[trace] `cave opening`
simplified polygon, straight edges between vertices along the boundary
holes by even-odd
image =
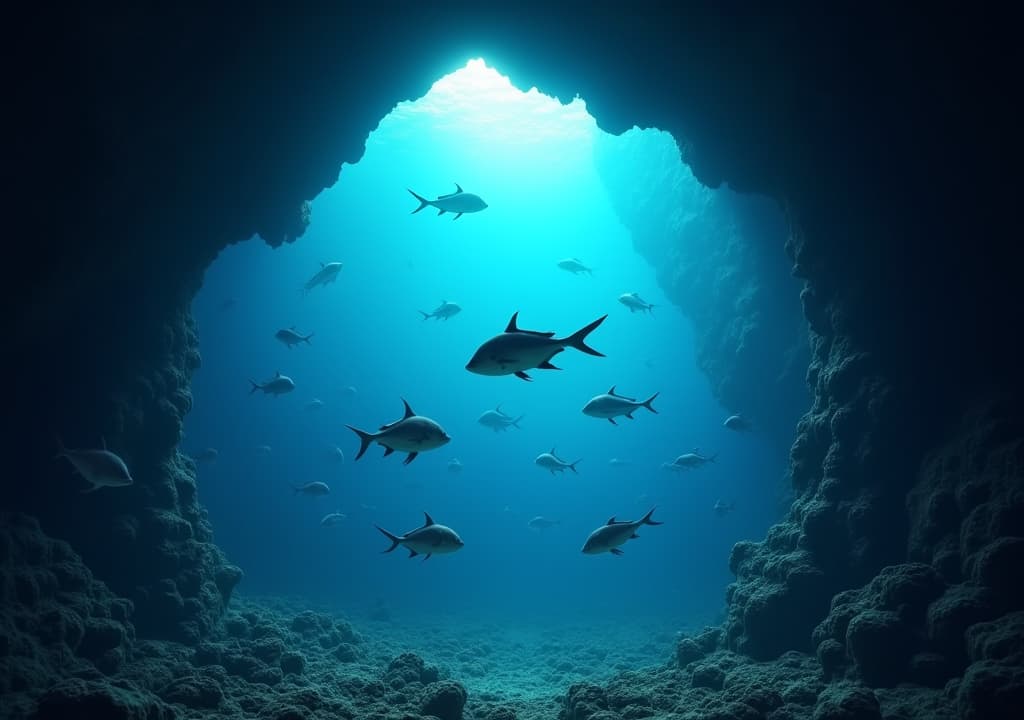
[[[217,544],[247,573],[237,603],[275,598],[342,611],[356,623],[386,614],[391,618],[371,631],[385,643],[413,650],[480,691],[504,665],[503,687],[538,697],[554,695],[575,681],[666,661],[679,631],[693,632],[722,620],[730,548],[741,539],[759,540],[788,504],[787,455],[793,427],[806,406],[807,337],[797,291],[782,249],[786,228],[780,211],[767,200],[701,186],[684,164],[676,138],[655,129],[633,129],[617,137],[601,131],[580,97],[565,104],[533,88],[525,92],[479,58],[437,81],[422,99],[398,104],[368,137],[364,156],[310,203],[309,225],[300,240],[274,248],[252,241],[228,247],[208,270],[193,304],[203,363],[194,376],[183,450],[196,459],[200,502],[207,508]],[[589,342],[608,357],[592,359],[571,351],[558,356],[560,372],[533,371],[534,382],[476,376],[463,368],[478,343],[501,331],[516,310],[521,328],[567,333],[606,313],[610,316]],[[356,463],[358,440],[344,425],[373,429],[400,416],[401,398],[443,425],[453,441],[405,466],[376,446]],[[423,563],[381,553],[389,544],[372,526],[403,532],[420,525],[423,511],[459,532],[467,546],[456,555]],[[645,528],[623,557],[590,557],[579,552],[586,535],[610,516],[634,520],[654,506],[664,526]],[[658,391],[657,416],[642,410],[615,425],[580,413],[586,399],[612,388],[643,399]],[[457,218],[418,207],[408,189],[432,200],[457,186],[485,198],[487,209]],[[295,390],[281,397],[247,394],[247,379],[263,382],[278,372],[295,380]],[[533,460],[554,446],[568,460],[583,458],[578,473],[547,474]],[[480,414],[499,406],[524,420],[500,434],[479,425]],[[691,451],[717,460],[687,472],[662,467]],[[335,282],[302,289],[324,263],[343,262]],[[468,647],[492,647],[492,657],[439,649],[439,637]],[[743,412],[755,430],[740,434],[723,426],[728,415]],[[315,481],[329,485],[329,495],[309,498],[291,488]],[[462,311],[448,320],[424,317],[444,302],[458,303]],[[655,308],[635,313],[619,299],[632,292]],[[283,328],[311,339],[292,346],[274,337]],[[541,533],[527,527],[535,515],[559,520]],[[345,517],[329,528],[320,523],[332,512]],[[566,259],[576,259],[586,270],[558,267]],[[593,663],[574,659],[580,652],[603,658]],[[622,624],[623,607],[635,622]],[[497,626],[500,638],[482,639]]]

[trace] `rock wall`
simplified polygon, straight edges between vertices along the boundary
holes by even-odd
[[[791,265],[781,251],[789,231],[778,205],[764,197],[712,191],[701,185],[684,166],[676,142],[666,133],[634,129],[618,136],[599,136],[595,145],[595,160],[611,202],[624,225],[630,230],[635,248],[656,270],[658,280],[666,295],[693,322],[698,366],[708,377],[714,396],[732,412],[742,412],[760,432],[770,434],[784,448],[792,441],[792,428],[809,403],[805,374],[809,359],[807,327],[798,298],[800,283],[791,276]]]

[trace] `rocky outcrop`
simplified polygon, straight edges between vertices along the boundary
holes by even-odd
[[[666,133],[633,129],[619,136],[598,136],[595,141],[595,160],[610,201],[624,226],[630,231],[635,248],[654,267],[665,294],[693,323],[698,367],[704,372],[718,401],[732,412],[741,412],[760,432],[769,434],[784,448],[792,441],[792,428],[809,403],[805,375],[809,357],[807,328],[798,297],[800,287],[781,248],[785,245],[788,229],[780,209],[766,198],[704,188],[683,163],[675,140]]]

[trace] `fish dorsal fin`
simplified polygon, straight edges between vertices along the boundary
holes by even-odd
[[[611,386],[610,391],[609,389],[608,394],[613,396],[617,396],[616,391],[616,386]]]
[[[608,520],[607,524],[608,526],[616,524],[616,520],[614,515]]]
[[[436,524],[430,515],[424,510],[425,522],[423,527],[427,527]]]
[[[456,194],[458,194],[463,193],[463,189],[461,187],[458,183],[454,183],[456,184]]]
[[[697,447],[695,446],[692,451],[694,455],[695,454],[699,454],[699,447]]]
[[[275,377],[281,377],[281,374],[279,370],[275,371]]]
[[[557,447],[553,446],[550,451],[549,454],[554,457],[556,457],[556,448]]]
[[[415,415],[415,413],[407,401],[403,397],[402,401],[404,405],[404,413],[403,420],[411,417]]]
[[[505,332],[510,333],[518,332],[517,322],[518,310],[512,316],[509,322],[506,327]]]
[[[321,268],[323,268],[325,267],[325,263],[321,261],[319,264],[320,264]]]
[[[504,414],[501,409],[501,403],[500,403],[496,406],[495,410],[498,414],[503,415],[505,415]]]

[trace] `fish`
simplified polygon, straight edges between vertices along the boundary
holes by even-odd
[[[271,447],[267,445],[261,445],[256,448],[257,454],[261,456],[269,456],[272,451]]]
[[[384,457],[396,451],[408,452],[403,464],[407,465],[413,461],[420,452],[436,449],[450,442],[451,438],[437,422],[427,417],[417,415],[403,397],[402,401],[405,411],[403,417],[399,420],[381,427],[379,431],[374,433],[364,431],[349,425],[345,425],[360,438],[360,448],[355,458],[357,462],[374,441],[385,448]]]
[[[616,393],[616,387],[612,386],[607,393],[593,397],[582,409],[583,414],[597,418],[607,419],[612,425],[617,425],[614,418],[618,416],[623,416],[633,420],[633,412],[639,408],[644,408],[655,414],[658,414],[652,404],[659,394],[655,393],[645,401],[639,402],[634,399]]]
[[[364,504],[360,503],[360,508],[366,511],[376,511],[377,509],[378,508],[374,505]]]
[[[735,502],[726,502],[720,499],[715,502],[715,503],[712,509],[715,514],[721,517],[727,515],[735,509]]]
[[[512,316],[504,332],[488,340],[478,348],[466,366],[467,371],[486,376],[499,376],[513,374],[525,381],[533,380],[525,371],[533,368],[555,370],[559,369],[550,362],[552,358],[566,348],[571,347],[590,355],[604,358],[604,354],[588,346],[585,341],[586,337],[598,327],[607,318],[606,314],[566,338],[555,338],[553,332],[542,332],[522,330],[517,326],[518,310]]]
[[[343,513],[336,511],[324,516],[320,522],[320,526],[325,527],[332,527],[347,519],[347,516]]]
[[[332,446],[332,447],[329,451],[329,457],[336,462],[340,464],[345,462],[345,455],[342,449],[336,446]]]
[[[300,486],[292,486],[295,494],[299,494],[300,493],[311,496],[320,496],[330,494],[330,488],[326,483],[318,481],[313,481]]]
[[[325,404],[323,401],[315,397],[304,405],[304,409],[308,411],[318,410],[323,408]]]
[[[522,428],[517,424],[526,416],[522,415],[514,418],[504,413],[501,409],[500,403],[494,410],[489,410],[483,413],[478,419],[478,423],[486,427],[491,428],[494,432],[507,431],[509,427]]]
[[[461,473],[464,467],[460,460],[457,458],[453,458],[448,461],[447,465],[447,469],[449,473]]]
[[[301,291],[304,295],[309,293],[313,288],[333,283],[344,266],[342,262],[332,262],[326,263],[320,262],[320,269],[306,282]]]
[[[738,413],[728,417],[722,425],[726,428],[738,432],[748,432],[752,430],[752,424]]]
[[[311,344],[310,340],[314,336],[314,332],[304,336],[295,330],[294,326],[278,330],[275,334],[275,338],[284,344],[290,349],[295,345],[302,343]]]
[[[613,467],[630,467],[634,464],[631,460],[621,459],[617,457],[612,457],[608,462],[609,465]]]
[[[450,318],[459,313],[463,309],[456,303],[442,300],[441,304],[433,311],[430,314],[423,311],[419,311],[425,321],[431,318],[441,319],[446,321]]]
[[[342,393],[345,398],[349,400],[353,399],[358,395],[358,391],[355,387],[350,385],[343,388]]]
[[[276,396],[292,392],[295,388],[295,384],[293,380],[277,371],[275,377],[261,384],[250,379],[251,387],[250,394],[254,393],[258,390],[262,390],[264,394],[271,394]]]
[[[449,212],[455,213],[453,220],[456,220],[464,214],[482,211],[489,206],[478,195],[464,192],[460,185],[456,184],[456,192],[440,196],[435,200],[429,200],[409,189],[408,190],[421,204],[410,214],[415,214],[429,206],[437,208],[439,216]]]
[[[692,452],[683,454],[679,456],[671,463],[666,464],[666,469],[683,470],[687,470],[696,468],[715,461],[718,453],[708,456],[701,455],[698,447],[694,447]]]
[[[618,301],[630,309],[632,314],[638,311],[652,313],[654,305],[646,302],[635,292],[620,294]]]
[[[535,464],[547,470],[552,474],[556,472],[564,472],[567,468],[577,474],[576,465],[583,460],[579,459],[572,463],[568,463],[560,459],[556,455],[554,446],[550,452],[540,454],[535,460]]]
[[[572,257],[574,258],[566,258],[558,261],[557,265],[559,268],[574,274],[586,273],[592,276],[593,269],[584,265],[578,258]]]
[[[424,562],[434,554],[448,554],[456,552],[464,547],[464,543],[457,533],[449,527],[437,524],[428,513],[424,511],[425,520],[424,525],[400,536],[393,534],[377,525],[374,526],[392,542],[391,546],[381,553],[389,553],[393,551],[400,545],[409,550],[409,559],[419,554],[425,554]]]
[[[541,516],[537,516],[528,521],[527,526],[532,529],[542,531],[551,527],[558,525],[560,521],[547,518]]]
[[[123,459],[106,448],[105,440],[101,439],[102,449],[70,449],[64,446],[61,440],[57,437],[58,452],[53,459],[65,458],[70,462],[75,471],[89,483],[90,487],[80,492],[88,493],[107,487],[112,488],[132,486],[134,481]]]
[[[656,508],[652,508],[642,519],[634,521],[616,521],[615,516],[611,517],[605,525],[598,528],[592,532],[586,541],[582,549],[583,554],[597,554],[609,552],[615,555],[622,555],[623,551],[619,547],[628,541],[638,537],[636,530],[643,525],[649,525],[656,526],[664,523],[652,520],[652,515]]]
[[[219,452],[214,448],[206,448],[193,456],[196,461],[201,462],[214,462],[219,456]]]

